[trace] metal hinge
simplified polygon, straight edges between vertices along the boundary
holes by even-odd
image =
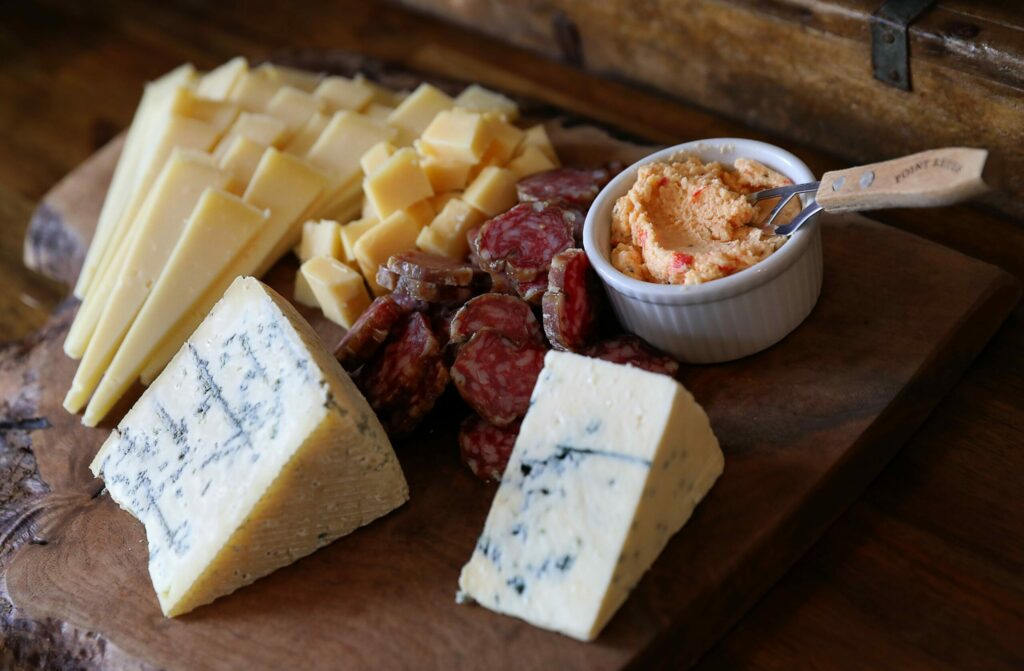
[[[935,0],[887,0],[871,17],[871,41],[873,74],[875,78],[887,84],[907,91],[911,91],[908,36],[907,31],[910,24],[923,12],[933,4]]]

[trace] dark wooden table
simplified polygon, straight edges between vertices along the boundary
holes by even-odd
[[[879,478],[790,571],[698,664],[699,668],[791,669],[795,668],[1024,669],[1024,309],[1018,308],[955,388]],[[178,0],[142,3],[117,0],[91,3],[6,3],[0,15],[0,284],[0,342],[17,340],[38,328],[68,290],[24,269],[21,262],[22,236],[34,204],[60,178],[129,123],[143,82],[187,60],[207,68],[240,53],[255,60],[283,50],[327,47],[353,50],[416,67],[485,82],[573,109],[629,131],[668,142],[724,135],[765,136],[657,95],[599,79],[399,8],[355,1],[288,3],[203,3]],[[877,218],[1000,265],[1024,279],[1024,225],[966,207],[952,210],[880,213]],[[791,146],[816,172],[843,166],[840,161],[808,147]]]

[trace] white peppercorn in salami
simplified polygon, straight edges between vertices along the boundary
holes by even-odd
[[[462,422],[458,436],[461,459],[479,479],[489,482],[500,482],[518,435],[521,422],[517,421],[505,427],[498,427],[475,415],[471,415]]]
[[[343,337],[335,351],[335,356],[346,370],[354,371],[371,359],[388,337],[392,329],[409,310],[390,296],[381,296],[374,300]]]
[[[534,341],[517,344],[494,330],[483,329],[460,347],[451,369],[451,377],[463,399],[486,420],[498,426],[507,426],[526,414],[533,388],[542,367],[546,348]]]
[[[543,343],[543,334],[530,306],[520,298],[503,294],[487,293],[473,298],[463,305],[455,314],[450,323],[450,343],[460,344],[468,340],[476,333],[485,329],[493,329],[516,344],[531,341]]]
[[[594,329],[596,318],[596,302],[598,298],[596,285],[591,275],[590,265],[584,250],[571,249],[554,256],[549,274],[548,290],[543,297],[542,308],[544,331],[553,347],[561,350],[578,351],[588,344]]]
[[[520,204],[484,223],[476,239],[476,253],[482,266],[491,271],[505,271],[511,279],[528,282],[539,277],[546,277],[551,259],[555,254],[574,246],[573,229],[574,216],[559,207],[539,202]]]
[[[675,377],[679,370],[679,363],[674,359],[658,350],[636,335],[624,334],[595,344],[585,349],[581,354],[615,363],[631,365],[651,372],[663,374]]]

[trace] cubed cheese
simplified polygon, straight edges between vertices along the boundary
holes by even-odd
[[[545,128],[541,123],[526,130],[523,138],[519,146],[519,153],[523,152],[526,148],[531,146],[536,147],[542,151],[556,166],[559,165],[558,157],[551,143]]]
[[[391,106],[375,103],[371,103],[364,111],[364,113],[368,118],[381,125],[387,125],[388,119],[395,108]]]
[[[420,161],[421,166],[435,192],[451,191],[464,189],[467,184],[472,164],[442,159],[434,156],[423,156]]]
[[[548,352],[507,467],[471,559],[463,569],[458,583],[463,595],[491,609],[584,641],[595,638],[723,471],[723,456],[705,413],[686,389],[668,376],[565,352]]]
[[[295,274],[294,282],[293,301],[307,307],[316,308],[320,307],[310,285],[299,268]]]
[[[385,141],[380,141],[364,153],[360,161],[361,167],[364,175],[368,176],[372,174],[382,165],[395,153],[396,149],[392,143]]]
[[[468,254],[469,250],[467,238],[468,231],[481,224],[486,216],[459,198],[451,198],[428,227],[424,229],[417,238],[417,246],[422,250],[456,259],[464,259]]]
[[[374,226],[379,223],[379,219],[375,217],[365,217],[361,219],[353,221],[340,227],[339,235],[342,245],[342,260],[348,263],[356,262],[355,251],[355,245],[358,240],[363,234]]]
[[[353,251],[360,270],[373,290],[375,295],[382,295],[387,291],[376,282],[376,273],[380,265],[386,263],[387,259],[394,254],[415,248],[417,237],[421,229],[420,225],[404,211],[398,210],[362,234],[355,243]]]
[[[510,170],[494,166],[490,166],[483,169],[476,178],[465,191],[463,198],[465,202],[491,217],[506,211],[517,203],[516,178]]]
[[[362,155],[377,143],[390,140],[394,135],[394,130],[380,126],[363,115],[349,111],[342,111],[335,114],[308,153],[307,158],[313,165],[333,173],[339,181],[343,181],[361,172],[360,161]]]
[[[457,107],[480,112],[492,112],[502,115],[510,121],[515,121],[519,113],[516,103],[507,97],[503,95],[476,84],[472,84],[465,89],[456,97],[454,102]]]
[[[316,256],[304,262],[300,269],[325,317],[346,328],[350,328],[370,303],[370,299],[363,278],[359,273],[335,258],[324,256]]]
[[[341,249],[340,226],[337,221],[329,220],[304,222],[301,241],[298,247],[297,255],[302,263],[315,257],[324,256],[337,259],[341,257]]]
[[[452,98],[432,85],[423,82],[416,90],[401,101],[388,118],[388,123],[400,130],[399,141],[403,144],[409,144],[415,139],[419,137],[439,112],[450,109],[455,105]]]
[[[495,137],[493,129],[497,129],[497,123],[493,123],[481,114],[458,109],[440,111],[420,136],[420,142],[426,147],[425,152],[444,160],[473,164],[479,161]]]
[[[528,146],[515,158],[510,161],[506,166],[514,175],[518,181],[530,175],[554,169],[558,167],[538,146]]]
[[[371,175],[364,180],[364,192],[373,204],[374,209],[382,218],[386,218],[392,213],[433,195],[434,191],[419,162],[416,152],[409,148],[404,148],[397,151]]]
[[[342,77],[330,76],[323,79],[315,90],[313,95],[323,100],[335,110],[363,111],[374,98],[375,90],[366,80],[361,77],[350,79]]]
[[[430,199],[424,199],[404,209],[404,212],[418,224],[421,228],[427,226],[434,219],[436,212]]]
[[[490,140],[487,151],[488,157],[493,161],[493,165],[503,166],[515,155],[516,151],[526,135],[525,131],[517,127],[495,114],[484,114]]]

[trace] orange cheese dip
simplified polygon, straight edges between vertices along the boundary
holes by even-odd
[[[703,163],[697,156],[687,155],[672,161],[656,162],[642,166],[630,191],[616,202],[613,210],[611,229],[611,262],[620,271],[636,279],[655,283],[693,285],[724,277],[751,266],[767,257],[782,245],[785,238],[758,226],[772,207],[772,202],[750,204],[744,196],[760,190],[791,184],[791,180],[753,160],[738,158],[732,168],[717,162]],[[800,210],[795,198],[780,215],[775,223],[784,224]]]

